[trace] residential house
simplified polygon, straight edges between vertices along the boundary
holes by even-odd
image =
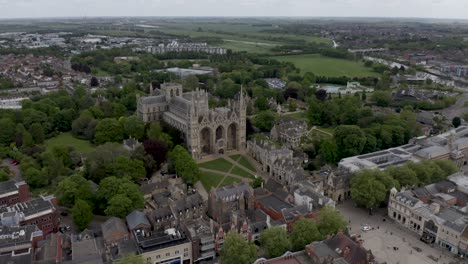
[[[129,239],[129,233],[127,229],[127,227],[122,219],[116,217],[112,217],[102,224],[101,223],[101,227],[103,235],[103,239],[106,246],[108,246],[119,243],[125,241]]]

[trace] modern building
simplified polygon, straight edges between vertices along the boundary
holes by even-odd
[[[144,261],[149,264],[158,264],[175,263],[188,264],[192,263],[192,243],[184,233],[174,228],[173,229],[169,229],[163,232],[158,232],[142,229],[138,229],[134,231],[134,235],[137,246],[138,253],[142,255]]]
[[[137,112],[144,122],[155,122],[163,120],[170,125],[182,132],[185,137],[185,142],[190,152],[194,158],[198,159],[211,154],[223,154],[228,152],[245,148],[246,140],[246,105],[242,90],[237,100],[229,102],[227,107],[210,109],[208,105],[208,93],[205,91],[197,90],[193,92],[183,93],[182,89],[182,85],[174,83],[166,83],[161,85],[161,89],[154,89],[149,97],[137,97]]]
[[[468,163],[468,126],[460,126],[452,131],[431,137],[423,136],[411,139],[408,144],[398,147],[343,159],[339,162],[338,167],[350,172],[354,172],[363,169],[384,169],[389,166],[397,166],[410,161],[414,162],[418,162],[422,160],[451,160],[456,163],[458,168]]]
[[[436,244],[463,258],[468,258],[468,251],[466,246],[468,241],[468,216],[467,212],[468,206],[468,176],[461,173],[457,173],[440,182],[411,190],[403,190],[399,192],[394,188],[390,191],[390,195],[388,207],[388,216],[396,222],[419,235],[424,242],[431,244]]]
[[[181,43],[174,41],[169,44],[165,45],[166,44],[160,44],[154,47],[148,47],[148,51],[155,54],[175,53],[184,52],[196,52],[214,54],[226,54],[227,50],[225,48],[208,46],[207,43]]]

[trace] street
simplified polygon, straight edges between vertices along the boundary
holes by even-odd
[[[359,236],[364,240],[364,247],[372,252],[378,261],[385,261],[389,264],[404,264],[408,263],[415,264],[431,264],[438,263],[442,264],[459,263],[463,263],[452,254],[436,245],[429,245],[420,241],[418,234],[412,232],[392,222],[386,215],[386,209],[374,210],[373,215],[369,215],[367,210],[355,207],[353,201],[347,201],[337,206],[337,210],[340,211],[349,222],[350,233]],[[360,229],[366,224],[375,229],[365,232]],[[415,248],[422,249],[419,253]]]

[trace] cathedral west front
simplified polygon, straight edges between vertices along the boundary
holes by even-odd
[[[151,89],[150,96],[145,97],[137,96],[137,112],[139,117],[145,122],[157,122],[162,120],[168,124],[174,127],[183,133],[187,147],[195,159],[199,159],[212,154],[223,154],[234,151],[244,149],[246,144],[246,105],[242,90],[236,100],[229,100],[227,107],[209,108],[208,101],[208,92],[198,89],[192,92],[183,92],[182,84],[172,83],[163,83],[160,89]]]

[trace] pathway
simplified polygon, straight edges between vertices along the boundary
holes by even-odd
[[[307,133],[308,136],[313,130],[315,130],[319,132],[327,135],[331,137],[333,137],[333,134],[330,133],[326,131],[320,129],[315,126],[313,126]]]

